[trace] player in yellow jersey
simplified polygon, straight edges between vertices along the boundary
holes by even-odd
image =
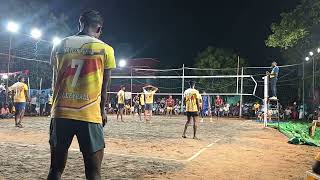
[[[150,122],[151,120],[153,108],[153,103],[154,103],[153,101],[155,93],[158,91],[158,88],[151,85],[150,85],[143,87],[143,88],[145,99],[145,118],[146,122]]]
[[[144,114],[145,112],[145,98],[144,93],[143,91],[140,95],[140,107],[139,105],[140,113],[140,120],[141,118],[141,114]]]
[[[193,120],[193,128],[194,132],[193,137],[195,139],[197,139],[196,135],[197,127],[197,120],[200,109],[200,101],[201,97],[199,91],[195,89],[195,83],[194,81],[191,81],[189,82],[190,86],[191,87],[184,92],[184,99],[186,107],[187,122],[186,122],[184,130],[182,136],[184,138],[186,138],[186,134],[187,128],[191,120],[191,117]]]
[[[315,162],[312,168],[314,172],[320,175],[320,154],[319,152],[315,159]]]
[[[20,128],[24,127],[22,126],[22,122],[24,115],[25,111],[26,103],[28,99],[28,87],[25,83],[25,78],[21,76],[20,78],[19,76],[19,81],[14,84],[8,88],[8,91],[14,91],[14,106],[16,111],[15,112],[15,126]]]
[[[120,118],[123,123],[123,115],[125,104],[125,87],[123,86],[121,86],[121,88],[117,94],[117,103],[118,107],[117,114],[117,121],[119,118],[119,114],[120,116]]]
[[[62,40],[59,45],[55,46],[52,51],[51,63],[53,67],[54,76],[53,89],[53,101],[51,114],[50,135],[51,161],[50,169],[48,179],[60,179],[66,164],[69,148],[75,134],[77,137],[78,143],[84,159],[86,179],[101,179],[101,164],[104,154],[104,149],[105,145],[104,140],[103,127],[107,120],[106,110],[107,100],[107,89],[110,81],[111,71],[116,67],[113,48],[98,39],[101,35],[103,20],[99,12],[91,10],[83,13],[79,19],[79,34],[68,37]]]

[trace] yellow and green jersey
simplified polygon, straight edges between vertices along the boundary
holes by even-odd
[[[76,35],[65,38],[58,46],[54,47],[52,52],[51,63],[54,68],[55,74],[55,80],[53,97],[52,114],[52,118],[65,118],[95,123],[102,123],[102,119],[100,110],[101,94],[104,72],[105,69],[114,69],[116,66],[115,62],[114,51],[112,47],[97,39],[86,35]]]
[[[120,90],[117,94],[118,100],[118,104],[124,104],[125,102],[125,92],[122,90]]]
[[[9,87],[8,90],[10,91],[14,91],[15,95],[14,93],[14,102],[18,103],[22,102],[26,102],[26,92],[28,91],[28,87],[27,84],[26,84],[22,82],[16,82],[16,83]]]
[[[200,94],[198,90],[190,88],[188,89],[184,92],[185,103],[187,104],[185,104],[186,108],[186,112],[197,112],[199,111],[198,104],[196,103],[200,103],[200,99],[202,99]]]

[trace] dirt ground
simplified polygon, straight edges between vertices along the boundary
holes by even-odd
[[[292,145],[287,143],[287,138],[274,129],[264,128],[259,124],[248,120],[226,119],[220,119],[210,123],[207,118],[206,123],[199,123],[198,136],[201,140],[185,139],[181,138],[185,117],[175,117],[171,119],[164,117],[155,117],[151,124],[137,121],[137,117],[133,118],[129,116],[125,117],[126,122],[117,122],[114,116],[111,116],[105,130],[106,151],[102,167],[103,179],[247,179],[264,179],[268,180],[279,179],[304,179],[306,171],[310,169],[314,157],[319,150],[315,147]],[[50,161],[48,140],[49,118],[26,118],[24,122],[24,128],[20,129],[14,127],[13,120],[0,120],[0,179],[46,179]],[[84,167],[82,161],[82,157],[75,139],[69,152],[68,160],[63,179],[84,179]],[[191,137],[192,127],[188,128],[188,136]]]

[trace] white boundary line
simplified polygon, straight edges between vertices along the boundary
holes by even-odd
[[[189,162],[193,160],[199,156],[199,155],[212,146],[216,143],[222,140],[223,139],[218,139],[216,140],[212,143],[209,144],[205,147],[201,149],[192,156],[185,161]],[[238,127],[239,127],[245,124],[246,123],[251,121],[252,120],[247,120],[245,121],[244,121],[237,126]]]
[[[114,153],[110,153],[106,151],[105,150],[104,154],[108,154],[112,155],[128,157],[140,158],[151,159],[155,159],[167,161],[183,162],[189,162],[193,160],[199,156],[199,155],[212,146],[216,143],[222,140],[221,138],[219,139],[217,139],[213,142],[209,144],[205,147],[201,149],[188,159],[182,160],[170,158],[165,158],[148,156],[144,156],[133,154]],[[0,144],[11,144],[20,146],[33,147],[41,150],[48,149],[50,149],[43,146],[32,144],[27,144],[12,142],[0,142]],[[246,120],[239,124],[237,127],[239,127],[243,125],[248,122],[251,122],[251,120]],[[69,148],[69,151],[75,151],[80,152],[80,149],[76,148]]]
[[[169,158],[154,157],[150,156],[143,156],[134,154],[130,154],[116,153],[112,153],[105,151],[104,154],[113,155],[119,156],[130,157],[140,158],[151,159],[156,159],[168,161],[177,161],[177,162],[181,161],[185,161],[186,160],[181,160]],[[69,151],[75,151],[80,152],[80,149],[74,148],[70,148]]]
[[[208,144],[206,147],[205,147],[201,149],[196,153],[192,156],[185,161],[189,161],[187,162],[194,160],[196,158],[203,152],[209,148],[214,144],[222,140],[220,139],[215,140],[213,143]]]

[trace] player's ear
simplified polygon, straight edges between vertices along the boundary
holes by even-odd
[[[99,33],[97,34],[101,33],[102,28],[103,27],[99,26],[96,31],[96,33]]]

